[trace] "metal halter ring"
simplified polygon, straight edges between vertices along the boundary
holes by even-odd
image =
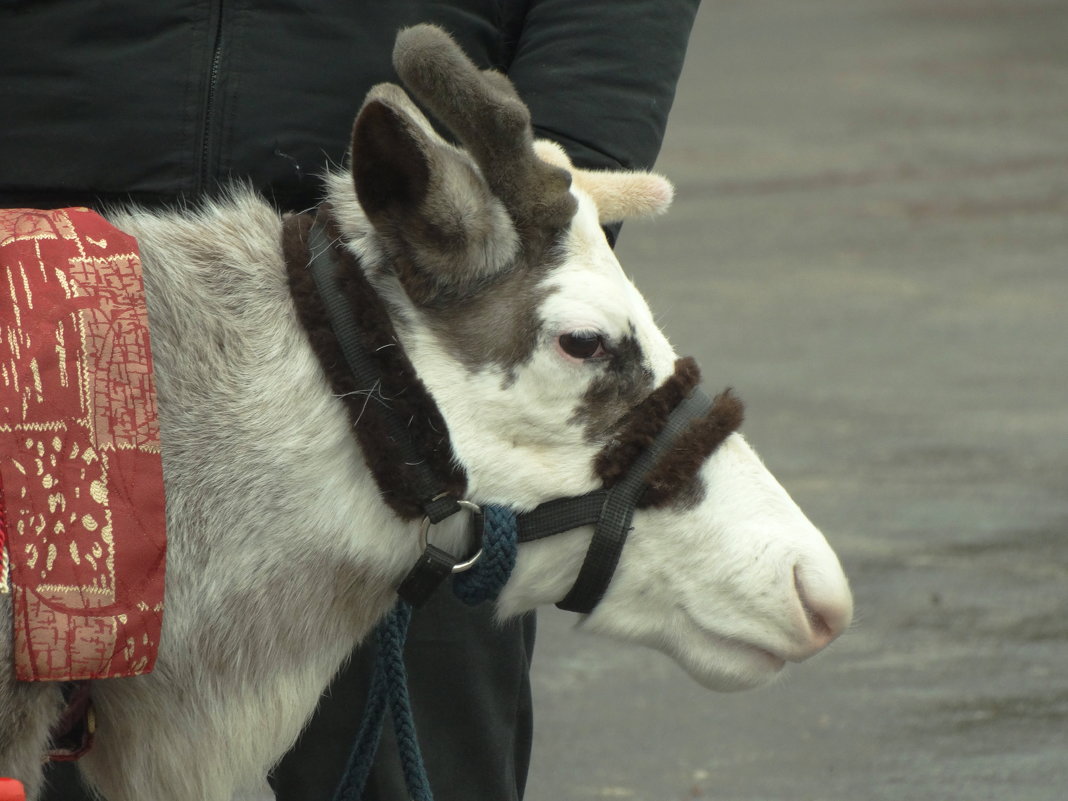
[[[464,561],[458,562],[452,566],[451,571],[454,574],[464,572],[470,569],[477,563],[483,552],[481,546],[474,555]],[[428,536],[430,528],[432,524],[429,517],[424,517],[421,524],[419,536],[420,540],[420,546],[424,551],[428,546]],[[457,504],[461,507],[475,514],[481,514],[481,508],[476,504],[467,500],[456,500]]]

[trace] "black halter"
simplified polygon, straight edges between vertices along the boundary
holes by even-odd
[[[646,477],[693,422],[707,415],[713,401],[696,387],[671,411],[659,432],[613,486],[582,495],[551,500],[517,516],[518,542],[529,542],[592,524],[596,529],[575,583],[558,608],[581,613],[590,613],[604,595],[616,569],[641,495],[647,490]],[[303,266],[307,266],[339,347],[357,386],[367,389],[375,387],[380,379],[379,367],[363,342],[354,312],[340,282],[341,263],[322,211],[308,229]],[[424,529],[467,507],[475,510],[475,531],[483,531],[483,520],[477,506],[444,491],[445,482],[438,476],[413,442],[407,424],[387,406],[380,410],[387,423],[388,435],[406,467],[412,470],[414,492],[424,515]],[[421,604],[450,573],[457,571],[460,560],[429,544],[397,592],[414,605]],[[308,225],[295,217],[288,220],[286,226]]]
[[[702,418],[711,407],[711,400],[699,389],[695,389],[671,413],[666,423],[654,440],[636,459],[622,478],[609,489],[597,490],[585,495],[558,499],[544,503],[532,510],[517,516],[519,542],[529,542],[586,525],[596,525],[594,534],[575,583],[565,598],[556,604],[560,609],[587,614],[600,602],[614,574],[624,545],[632,527],[631,522],[640,497],[646,489],[645,478],[657,463],[695,419]]]

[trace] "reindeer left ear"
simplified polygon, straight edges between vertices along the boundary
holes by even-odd
[[[636,217],[648,217],[657,216],[667,211],[674,197],[674,187],[666,178],[654,173],[638,171],[607,171],[603,172],[578,170],[575,179],[576,185],[591,195],[597,205],[599,222],[603,224],[613,223]]]
[[[600,224],[613,223],[636,217],[647,217],[660,215],[667,211],[674,197],[674,188],[670,181],[655,173],[639,171],[586,170],[573,167],[565,151],[557,143],[547,140],[538,140],[534,145],[535,152],[544,161],[569,170],[577,187],[591,196],[597,207]]]
[[[387,252],[407,293],[418,305],[440,305],[475,292],[484,279],[513,263],[519,241],[505,206],[494,196],[468,156],[441,139],[403,91],[393,84],[381,84],[371,89],[353,127],[352,172],[358,200]]]

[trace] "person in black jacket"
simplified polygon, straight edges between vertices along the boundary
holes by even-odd
[[[450,32],[477,64],[506,72],[530,108],[536,135],[561,143],[577,166],[589,168],[648,168],[658,152],[699,0],[264,0],[164,0],[100,3],[10,0],[0,3],[0,106],[3,110],[0,207],[104,206],[115,203],[172,204],[210,195],[231,178],[248,181],[281,210],[305,210],[319,202],[323,169],[343,163],[353,119],[366,91],[375,83],[394,79],[389,58],[397,29],[418,22],[435,22]],[[440,801],[522,798],[531,746],[529,666],[534,633],[533,616],[498,627],[488,608],[469,610],[442,591],[414,617],[406,656],[417,725],[432,786]],[[371,654],[362,647],[335,680],[301,739],[275,770],[270,780],[279,801],[329,801],[339,780],[361,715]],[[397,758],[386,736],[366,796],[384,801],[406,797]],[[76,801],[86,797],[70,773],[54,769],[46,801]]]

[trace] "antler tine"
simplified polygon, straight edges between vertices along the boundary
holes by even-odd
[[[422,24],[403,30],[398,34],[393,55],[394,67],[408,89],[451,130],[474,158],[494,194],[506,205],[522,235],[532,228],[561,227],[571,219],[575,210],[575,201],[569,192],[570,176],[567,171],[543,162],[535,155],[529,111],[505,76],[493,71],[480,71],[446,32],[434,25]]]

